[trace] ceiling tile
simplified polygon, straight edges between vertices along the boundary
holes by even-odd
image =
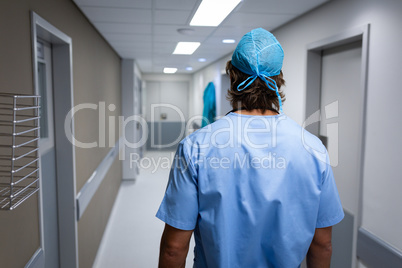
[[[173,42],[177,44],[177,42],[181,41],[184,42],[201,42],[207,37],[189,36],[184,36],[178,35],[180,36],[172,35],[155,35],[154,37],[154,41],[157,42]]]
[[[160,57],[164,57],[172,55],[172,53],[174,49],[175,48],[168,50],[157,49],[153,49],[153,54],[155,58]]]
[[[117,50],[124,52],[129,52],[129,50],[132,54],[143,55],[143,54],[147,56],[152,57],[153,49],[149,47],[137,47],[133,49],[132,47],[128,46],[122,46],[116,45],[115,47],[119,49]]]
[[[236,40],[237,41],[245,34],[255,28],[255,26],[221,26],[214,32],[212,36],[215,37],[219,37],[223,39],[226,38],[231,38]]]
[[[161,73],[164,67],[179,67],[178,73],[190,73],[185,70],[185,66],[192,66],[194,72],[231,53],[235,49],[236,45],[243,35],[253,29],[259,27],[271,30],[317,6],[323,4],[327,0],[244,0],[228,17],[219,27],[192,27],[188,25],[191,17],[201,0],[74,0],[88,18],[122,58],[136,59],[141,71],[148,73],[152,72]],[[196,41],[201,42],[201,46],[197,49],[193,55],[171,55],[178,41]],[[192,35],[181,35],[176,30],[180,28],[190,28],[195,30]],[[235,44],[223,44],[221,39],[230,38],[237,40]],[[200,56],[208,60],[203,63],[197,61]]]
[[[206,37],[216,30],[216,27],[192,27],[185,24],[178,25],[180,24],[172,25],[168,25],[158,24],[153,26],[153,33],[156,35],[173,35],[179,37],[180,37],[186,36],[181,34],[177,32],[177,29],[184,28],[188,29],[192,29],[194,30],[193,34],[187,36],[190,36],[202,36]]]
[[[151,9],[152,7],[152,1],[146,0],[134,0],[136,1],[130,0],[72,0],[79,6],[88,6],[105,7],[109,7],[130,8],[134,8]]]
[[[127,42],[152,42],[152,35],[148,34],[149,35],[130,34],[124,34],[112,33],[103,34],[105,35],[103,36],[108,40],[110,40],[114,42],[122,42],[120,41]]]
[[[170,42],[166,41],[162,41],[164,42],[153,42],[153,47],[156,48],[172,47],[174,48],[175,47],[177,43],[176,41]]]
[[[91,7],[84,7],[81,8],[84,13],[93,23],[100,22],[105,22],[128,23],[133,23],[148,24],[152,23],[152,10],[131,9],[115,8]]]
[[[95,27],[103,34],[111,33],[132,34],[150,34],[152,31],[152,25],[150,24],[140,24],[118,23],[101,23],[97,22],[99,23],[94,23]]]
[[[194,53],[194,55],[197,59],[202,57],[203,58],[207,59],[209,62],[211,59],[212,58],[219,58],[228,54],[232,52],[233,50],[234,49],[224,48],[218,48],[210,46],[209,47],[205,47]]]
[[[284,14],[282,15],[275,14],[255,13],[250,13],[238,12],[233,14],[225,20],[222,24],[222,26],[248,26],[256,28],[259,27],[263,27],[267,29],[275,27],[293,19],[295,15]]]
[[[141,59],[145,60],[150,59],[152,59],[152,52],[147,52],[135,53],[134,54],[132,50],[119,50],[119,54],[122,55],[129,56],[131,58],[136,58],[137,60]]]
[[[254,13],[275,14],[289,14],[300,15],[305,12],[317,6],[329,1],[330,0],[302,0],[304,1],[296,0],[283,0],[279,1],[275,0],[253,0],[249,1],[244,1],[237,11],[242,12]]]
[[[150,48],[151,47],[151,43],[144,43],[136,42],[132,43],[128,42],[110,42],[110,45],[118,51],[121,49],[125,49],[123,50],[129,49],[133,50],[134,54],[137,50],[137,49],[141,50],[143,49]]]
[[[164,9],[183,10],[190,10],[190,11],[194,9],[196,4],[197,4],[198,0],[155,0],[155,8],[158,9]]]
[[[223,38],[219,37],[217,37],[211,36],[213,37],[209,37],[206,41],[203,42],[202,47],[203,48],[207,47],[208,48],[213,48],[225,50],[233,50],[236,48],[237,44],[241,38],[241,37],[235,39],[235,43],[232,44],[222,43]]]
[[[155,10],[154,13],[154,21],[152,21],[156,24],[186,24],[190,15],[191,15],[191,12],[187,11],[177,10]]]

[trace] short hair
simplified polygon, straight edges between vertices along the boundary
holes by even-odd
[[[237,90],[239,84],[246,80],[250,75],[244,73],[231,64],[231,60],[226,63],[226,72],[230,77],[230,87],[227,93],[227,98],[230,102],[234,110],[235,109],[243,109],[247,110],[260,109],[264,112],[267,110],[274,110],[278,112],[280,108],[279,101],[275,91],[271,90],[263,80],[258,77],[256,79],[251,85],[241,91]],[[271,77],[277,84],[279,94],[283,103],[285,100],[285,94],[280,90],[282,86],[286,84],[281,70],[279,75]]]

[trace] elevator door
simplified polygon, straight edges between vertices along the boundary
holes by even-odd
[[[359,212],[359,187],[360,151],[361,139],[360,126],[362,121],[361,114],[361,107],[362,103],[360,90],[361,76],[361,66],[362,52],[361,41],[325,50],[322,53],[321,92],[321,102],[322,120],[320,126],[320,135],[328,137],[328,150],[337,186],[345,213],[345,219],[333,228],[333,254],[331,268],[348,268],[355,264],[357,231],[357,216]]]

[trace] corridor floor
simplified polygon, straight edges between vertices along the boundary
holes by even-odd
[[[158,266],[159,246],[160,238],[165,224],[155,217],[159,205],[162,200],[168,179],[170,168],[166,163],[170,163],[174,156],[174,152],[152,151],[145,153],[143,160],[140,163],[140,173],[135,182],[131,181],[123,181],[120,187],[113,209],[94,263],[94,268],[153,268]],[[192,267],[194,242],[192,238],[186,264],[186,268]]]

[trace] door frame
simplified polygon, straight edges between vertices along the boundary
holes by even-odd
[[[358,183],[359,187],[358,196],[358,211],[354,228],[353,241],[353,253],[352,266],[356,268],[357,246],[357,239],[358,231],[362,224],[363,193],[364,161],[366,134],[367,87],[368,71],[368,60],[369,42],[370,24],[366,24],[361,26],[347,30],[343,32],[307,45],[307,63],[306,86],[306,99],[305,114],[306,122],[319,122],[315,124],[308,123],[306,129],[316,136],[319,136],[320,124],[320,114],[316,112],[321,110],[321,74],[322,54],[323,50],[340,46],[358,41],[362,41],[362,50],[361,67],[359,92],[360,96],[358,105],[359,109],[359,117],[363,119],[358,126],[358,135],[362,137],[361,141],[358,145],[359,158],[358,159],[359,166],[358,175]]]
[[[76,183],[75,154],[74,143],[70,142],[65,132],[64,122],[68,113],[74,106],[73,95],[72,54],[72,39],[52,25],[33,11],[31,11],[31,30],[33,70],[34,90],[35,94],[39,94],[37,67],[37,39],[39,38],[52,44],[53,82],[53,102],[58,104],[54,106],[54,118],[56,162],[56,171],[57,193],[56,193],[58,213],[59,245],[60,267],[78,267],[78,244],[77,221],[76,194]],[[44,220],[42,211],[43,193],[39,190],[40,236],[40,247],[25,267],[44,267],[44,254],[46,254],[46,246],[44,242],[43,224]],[[72,125],[71,130],[72,135],[74,135],[74,118],[71,118]],[[44,183],[40,175],[40,186]]]

